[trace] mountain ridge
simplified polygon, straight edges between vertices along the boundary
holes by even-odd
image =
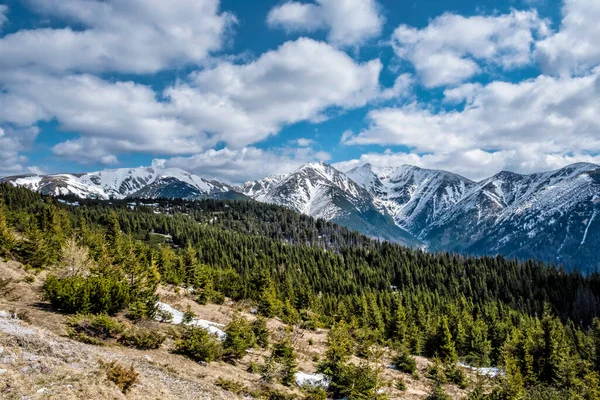
[[[213,198],[245,200],[249,199],[284,206],[307,215],[335,222],[373,237],[436,251],[454,251],[472,254],[502,254],[508,257],[535,258],[590,270],[600,266],[593,249],[600,246],[600,166],[589,163],[576,163],[554,170],[529,174],[501,171],[488,178],[475,181],[449,171],[422,168],[406,164],[396,167],[383,167],[365,164],[344,173],[324,162],[305,163],[292,173],[278,174],[235,186],[204,178],[182,170],[155,165],[148,167],[114,169],[81,174],[25,175],[2,178],[0,180],[46,194],[57,196],[73,195],[78,197],[103,199],[142,198],[169,198],[194,199]]]

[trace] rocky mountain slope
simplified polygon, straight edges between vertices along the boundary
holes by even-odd
[[[478,183],[448,171],[422,169],[414,166],[380,167],[366,164],[344,173],[325,163],[309,163],[290,174],[281,174],[246,183],[238,187],[202,178],[179,169],[168,169],[158,166],[110,170],[84,174],[31,175],[3,178],[8,182],[50,195],[73,195],[84,198],[172,198],[195,199],[202,198],[251,199],[287,207],[304,214],[332,221],[359,231],[369,236],[398,242],[412,246],[426,246],[431,250],[447,250],[475,254],[502,254],[508,257],[535,258],[589,271],[600,266],[600,257],[596,250],[600,245],[600,166],[586,163],[574,164],[555,171],[524,175],[503,171]]]
[[[600,248],[600,165],[579,163],[554,171],[524,175],[504,171],[478,183],[446,171],[428,170],[406,165],[395,168],[377,168],[368,164],[350,171],[346,174],[367,189],[394,217],[396,223],[427,243],[431,250],[446,250],[478,254],[502,254],[508,257],[535,258],[585,270],[592,270],[600,265],[600,258],[595,249]]]
[[[246,194],[258,201],[285,206],[301,213],[335,222],[359,231],[369,236],[400,242],[409,245],[418,245],[419,241],[401,227],[396,225],[389,214],[364,187],[359,185],[347,176],[326,163],[310,163],[302,166],[292,174],[268,178],[258,181],[246,183],[242,188]]]

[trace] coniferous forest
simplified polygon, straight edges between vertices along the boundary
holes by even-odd
[[[193,288],[199,303],[221,303],[226,298],[252,301],[259,314],[309,328],[331,327],[330,348],[321,369],[332,377],[331,391],[343,383],[342,335],[347,332],[360,347],[375,343],[398,349],[398,365],[410,365],[410,354],[434,358],[444,365],[455,365],[458,360],[473,366],[499,366],[505,373],[495,386],[482,391],[478,387],[470,394],[470,399],[600,399],[600,274],[583,275],[531,260],[524,262],[498,257],[467,257],[456,254],[425,252],[371,239],[334,224],[300,215],[284,208],[248,201],[203,200],[191,202],[166,200],[152,201],[133,200],[108,202],[51,198],[5,184],[0,186],[0,257],[14,259],[34,269],[50,268],[72,253],[71,269],[47,276],[44,286],[45,296],[55,309],[68,313],[115,314],[124,310],[141,317],[155,314],[156,290],[161,283]],[[85,259],[77,259],[82,249],[90,256]]]

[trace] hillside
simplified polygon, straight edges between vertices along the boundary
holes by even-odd
[[[131,347],[175,353],[218,372],[222,365],[244,366],[250,375],[236,374],[236,380],[219,380],[220,387],[257,398],[278,399],[371,399],[403,398],[396,390],[426,397],[432,394],[444,399],[444,392],[456,394],[454,386],[493,399],[519,392],[525,398],[565,399],[582,392],[585,400],[599,389],[600,366],[596,349],[600,347],[600,275],[593,273],[585,276],[532,261],[521,262],[500,257],[468,257],[445,253],[434,254],[368,238],[326,222],[300,216],[285,208],[257,203],[216,200],[192,202],[166,200],[148,203],[137,201],[61,201],[10,185],[0,185],[0,253],[11,271],[0,282],[3,299],[17,308],[27,304],[35,318],[17,311],[21,317],[57,333],[88,344]],[[136,372],[106,360],[99,368],[126,390],[136,388]],[[328,383],[326,388],[297,390],[297,378],[316,371]],[[470,368],[463,365],[486,367],[483,371],[504,371],[488,383],[469,378]],[[21,323],[10,320],[6,332],[18,331]],[[303,353],[307,348],[324,343],[317,354]],[[244,365],[250,354],[260,354],[259,360]],[[410,376],[395,375],[391,365]],[[297,347],[305,335],[307,347]],[[9,382],[7,390],[17,385]]]
[[[302,214],[341,225],[373,238],[431,251],[453,251],[463,254],[515,257],[521,260],[534,259],[589,273],[600,267],[596,249],[600,244],[600,196],[599,165],[585,163],[573,164],[557,170],[526,175],[503,171],[478,183],[448,171],[425,169],[409,165],[382,167],[366,164],[344,173],[325,163],[309,163],[288,174],[280,174],[235,186],[203,178],[178,169],[164,168],[159,165],[128,169],[107,170],[84,174],[31,175],[1,178],[5,182],[45,194],[76,200],[87,199],[111,200],[140,199],[152,200],[163,199],[198,200],[202,199],[247,200],[282,206]]]
[[[68,399],[83,398],[106,399],[145,399],[149,398],[174,399],[242,399],[250,396],[227,391],[218,384],[219,378],[244,385],[247,391],[259,391],[262,386],[260,374],[246,371],[250,365],[263,363],[267,352],[260,349],[251,349],[245,357],[233,364],[225,362],[212,363],[209,367],[173,353],[173,341],[167,340],[159,349],[139,350],[108,341],[102,347],[73,340],[68,333],[68,316],[52,311],[49,304],[42,299],[43,274],[31,274],[20,263],[0,261],[0,275],[13,279],[10,288],[5,288],[0,300],[0,394],[4,399],[39,398]],[[178,309],[186,310],[187,305],[198,317],[226,324],[236,315],[242,315],[250,320],[257,318],[246,304],[229,301],[222,305],[199,305],[190,294],[174,292],[172,285],[159,288],[160,299]],[[294,348],[297,354],[299,377],[314,375],[318,358],[322,358],[327,348],[327,329],[310,330],[294,327]],[[430,390],[430,379],[415,380],[413,376],[387,367],[391,361],[387,355],[381,360],[382,378],[391,383],[401,378],[407,382],[407,389],[401,392],[392,387],[384,389],[391,398],[424,399]],[[110,381],[100,361],[107,363],[114,361],[127,367],[133,366],[139,374],[139,380],[125,396],[114,382]],[[286,325],[277,319],[269,319],[268,324],[272,341],[285,332]],[[298,386],[290,388],[280,385],[270,385],[286,395],[303,396]],[[168,331],[168,324],[146,321],[140,324],[149,329]],[[445,390],[455,399],[463,398],[465,392],[453,385],[446,385]],[[418,375],[423,376],[431,361],[417,356]],[[467,370],[472,380],[477,374]],[[125,317],[118,317],[121,321],[128,322]],[[357,357],[354,362],[361,362]]]

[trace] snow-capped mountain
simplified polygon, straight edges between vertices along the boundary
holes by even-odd
[[[422,169],[414,166],[380,167],[367,164],[344,173],[325,163],[308,163],[292,173],[271,176],[236,187],[202,178],[179,169],[164,168],[160,165],[128,169],[107,170],[83,174],[31,175],[0,179],[41,193],[53,195],[73,195],[83,198],[111,199],[137,198],[177,198],[188,199],[209,198],[250,199],[284,206],[308,215],[333,221],[371,236],[415,246],[426,245],[429,250],[445,250],[477,254],[502,254],[508,257],[533,258],[588,270],[600,267],[600,166],[593,164],[579,163],[554,171],[524,175],[504,171],[477,183],[447,171]]]
[[[122,199],[130,197],[143,198],[175,198],[192,199],[210,197],[246,197],[239,193],[231,186],[215,181],[207,180],[179,169],[156,166],[148,167],[114,169],[82,174],[29,175],[4,178],[3,180],[18,186],[22,186],[47,195],[59,196],[74,195],[81,198],[108,199]]]
[[[445,171],[424,169],[406,164],[399,167],[375,167],[370,164],[366,164],[353,169],[347,173],[350,178],[368,190],[393,217],[397,225],[402,227],[420,238],[424,238],[432,224],[456,204],[475,183],[464,177]]]
[[[460,252],[480,254],[502,254],[509,257],[534,258],[586,269],[600,267],[600,257],[596,249],[600,248],[600,165],[579,163],[554,171],[524,175],[504,171],[478,183],[446,171],[428,170],[406,165],[395,168],[378,168],[367,164],[350,171],[346,174],[366,189],[393,216],[396,223],[427,243],[430,250],[450,250]]]
[[[280,205],[314,217],[336,222],[362,232],[370,236],[401,242],[408,245],[415,245],[420,244],[411,234],[396,225],[390,215],[383,209],[377,205],[375,200],[367,190],[333,167],[324,163],[307,163],[289,175],[273,177],[246,183],[242,188],[245,194],[258,201]]]
[[[586,269],[600,267],[600,217],[600,165],[579,163],[554,171],[524,175],[504,171],[478,183],[467,191],[456,205],[434,223],[427,236],[430,247],[484,254],[500,254],[522,258],[534,258]]]

